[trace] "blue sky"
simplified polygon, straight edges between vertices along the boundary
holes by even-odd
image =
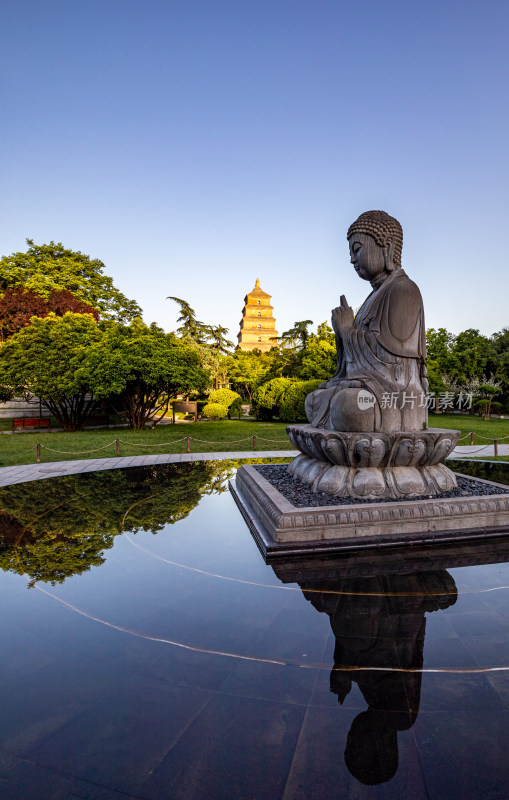
[[[272,295],[279,332],[301,319],[326,320],[342,293],[357,308],[370,290],[350,266],[345,231],[360,212],[378,207],[397,217],[404,227],[403,267],[422,289],[428,328],[443,326],[454,332],[473,327],[488,335],[508,325],[508,244],[509,196],[508,165],[509,5],[500,1],[328,0],[137,0],[18,0],[2,6],[1,133],[0,254],[23,250],[25,236],[40,242],[52,239],[101,259],[120,290],[139,301],[147,322],[155,321],[168,330],[175,328],[176,308],[166,295],[185,297],[205,322],[226,325],[235,341],[244,297],[259,276],[263,288]]]

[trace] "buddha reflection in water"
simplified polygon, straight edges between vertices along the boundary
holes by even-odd
[[[344,581],[334,579],[321,584],[318,593],[316,581],[299,582],[305,596],[317,610],[328,614],[335,639],[334,664],[330,678],[330,686],[341,705],[356,682],[369,708],[355,718],[348,734],[345,753],[345,762],[351,774],[364,784],[373,785],[392,779],[398,768],[397,732],[409,729],[415,723],[419,707],[422,672],[415,671],[422,669],[425,628],[425,613],[447,608],[455,602],[457,593],[453,579],[446,570],[377,577],[361,577]],[[374,668],[388,668],[388,671],[370,671]],[[366,667],[365,671],[348,669]]]

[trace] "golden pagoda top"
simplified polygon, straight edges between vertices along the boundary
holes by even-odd
[[[246,295],[245,302],[247,304],[247,298],[252,296],[257,297],[264,297],[270,299],[271,295],[263,291],[260,287],[260,283],[257,277],[254,289]]]

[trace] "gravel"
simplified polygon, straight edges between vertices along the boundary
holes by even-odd
[[[311,491],[309,487],[293,478],[288,471],[288,465],[259,465],[255,467],[265,479],[296,507],[313,507],[347,505],[386,502],[401,502],[403,498],[382,497],[372,500],[359,499],[348,497],[335,497],[324,493]],[[454,490],[440,494],[439,498],[455,498],[469,496],[484,496],[509,494],[509,488],[505,490],[499,487],[484,483],[472,478],[457,477],[458,488]],[[430,499],[431,495],[421,495],[404,500],[408,501]]]

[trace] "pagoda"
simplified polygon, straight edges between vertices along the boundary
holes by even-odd
[[[257,349],[265,352],[278,345],[275,339],[278,334],[275,328],[275,319],[273,315],[273,308],[270,304],[271,296],[262,290],[258,279],[256,279],[255,288],[244,297],[243,315],[240,324],[237,349],[250,351]]]

